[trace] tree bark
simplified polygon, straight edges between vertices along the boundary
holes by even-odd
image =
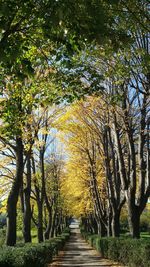
[[[128,213],[128,218],[130,233],[133,238],[140,238],[140,214],[139,210],[137,206],[133,206],[135,207],[131,209],[132,208],[129,208]]]
[[[98,233],[97,233],[100,237],[104,237],[106,233],[106,229],[104,223],[102,221],[98,221],[97,223],[98,227],[97,226],[98,230]]]
[[[52,208],[51,206],[48,210],[48,223],[44,234],[45,240],[48,240],[50,238],[50,234],[52,226]]]
[[[54,237],[55,235],[55,231],[56,221],[57,211],[55,210],[53,215],[52,224],[51,230],[50,237]]]
[[[27,173],[26,180],[27,178],[26,184],[26,188],[24,190],[24,217],[23,221],[24,225],[23,234],[25,243],[30,242],[31,242],[31,220],[32,216],[31,207],[30,199],[31,191],[31,162],[30,155],[28,155],[27,162]]]
[[[119,211],[115,211],[115,212],[112,216],[112,225],[111,223],[112,229],[112,236],[115,237],[119,237],[120,235],[120,212]]]
[[[39,243],[44,241],[43,236],[43,204],[40,200],[38,203],[38,241]]]
[[[7,206],[7,227],[6,240],[6,244],[9,246],[13,246],[16,244],[16,240],[17,234],[16,236],[16,231],[17,225],[16,227],[17,211],[17,204],[20,190],[23,178],[23,172],[24,168],[23,163],[23,146],[21,137],[17,137],[16,140],[16,176],[14,181],[10,192],[8,197]]]
[[[109,230],[108,235],[112,234],[113,237],[121,235],[120,234],[120,212],[123,205],[125,201],[122,199],[121,194],[121,182],[118,163],[118,158],[116,154],[115,148],[110,127],[106,126],[105,131],[103,135],[103,146],[105,158],[104,161],[106,177],[107,185],[107,192],[109,201],[108,202],[108,230],[111,224],[111,229]]]

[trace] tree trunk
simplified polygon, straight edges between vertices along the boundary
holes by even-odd
[[[102,221],[99,221],[98,224],[98,234],[100,237],[104,237],[106,232],[105,227],[105,226]]]
[[[31,192],[31,165],[30,156],[29,154],[27,161],[27,184],[25,189],[24,190],[24,221],[23,219],[24,225],[23,234],[25,243],[30,242],[31,242],[31,219],[32,215],[31,208],[30,198]]]
[[[16,243],[16,226],[17,208],[17,204],[20,190],[23,178],[23,168],[24,170],[23,161],[23,148],[22,139],[18,137],[16,139],[16,176],[11,189],[10,193],[8,197],[7,206],[7,227],[6,240],[6,244],[9,246],[14,246]]]
[[[55,210],[54,213],[52,222],[52,226],[51,230],[50,237],[54,237],[55,233],[55,229],[56,219],[57,212]]]
[[[107,237],[111,237],[112,235],[111,221],[108,219],[107,232]]]
[[[38,206],[38,241],[39,243],[44,241],[43,234],[43,207],[45,195],[46,194],[45,187],[45,178],[44,163],[44,159],[45,147],[43,147],[40,151],[40,164],[41,178],[42,182],[41,193],[41,198],[39,192],[38,194],[38,198],[37,202]]]
[[[60,224],[59,219],[58,214],[57,214],[55,222],[55,236],[57,237],[58,234],[60,234],[59,231],[60,230],[59,227],[60,225],[59,222]]]
[[[63,218],[62,213],[60,210],[58,217],[58,223],[57,230],[59,236],[62,232],[63,230]]]
[[[90,217],[92,232],[92,234],[98,234],[98,223],[95,215],[94,217],[92,213],[90,216]]]
[[[39,243],[44,241],[43,238],[43,203],[42,205],[41,201],[39,201],[38,206],[38,241]]]
[[[52,209],[51,207],[48,211],[48,222],[45,233],[44,234],[45,240],[48,240],[50,238],[50,234],[52,226]]]
[[[120,235],[120,212],[119,211],[115,211],[112,217],[112,224],[111,222],[112,229],[112,236],[115,237],[119,237]]]
[[[132,210],[130,208],[129,211],[128,218],[130,233],[133,238],[140,238],[140,213],[138,209],[139,208],[135,206]]]

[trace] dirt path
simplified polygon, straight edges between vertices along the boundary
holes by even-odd
[[[72,228],[70,240],[66,243],[64,250],[65,251],[60,252],[59,256],[54,259],[53,263],[48,266],[51,267],[62,267],[60,266],[67,267],[78,267],[83,266],[92,267],[96,266],[103,267],[121,267],[121,266],[106,259],[101,258],[97,251],[90,247],[84,240],[81,236],[79,232],[79,229],[77,224],[76,223],[74,228],[74,224]]]

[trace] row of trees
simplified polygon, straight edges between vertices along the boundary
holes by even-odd
[[[71,102],[75,99],[94,93],[103,96],[106,116],[92,119],[95,126],[95,132],[88,136],[91,148],[97,151],[87,157],[92,161],[88,167],[93,178],[90,183],[93,188],[92,197],[95,208],[95,217],[99,230],[103,221],[103,227],[110,230],[111,218],[113,222],[114,235],[118,235],[117,230],[117,222],[122,204],[126,200],[128,206],[130,222],[133,236],[139,236],[138,228],[140,215],[144,208],[149,194],[149,85],[150,81],[149,58],[149,17],[148,4],[143,1],[132,0],[129,4],[124,1],[100,1],[94,0],[90,2],[85,0],[71,1],[68,7],[68,1],[49,1],[45,0],[35,1],[13,1],[7,0],[0,3],[1,14],[0,19],[0,86],[1,92],[0,111],[1,125],[0,134],[1,150],[2,168],[1,175],[2,179],[11,178],[12,184],[7,203],[7,244],[12,245],[16,244],[17,204],[21,195],[22,210],[24,217],[24,238],[26,242],[31,240],[31,217],[36,223],[38,230],[39,241],[43,241],[44,204],[49,218],[46,237],[51,232],[52,210],[51,206],[54,201],[47,196],[46,185],[46,150],[51,122],[52,113],[58,112],[48,110],[54,103],[58,104]],[[96,184],[97,176],[95,164],[106,167],[101,169],[104,177],[104,191],[111,196],[107,212],[101,204],[99,191]],[[38,211],[38,217],[35,221],[33,217],[34,210],[31,203],[31,198],[37,203]],[[97,146],[99,139],[96,135],[97,130],[103,141]],[[96,117],[97,111],[93,107],[93,113]],[[4,191],[9,182],[4,182]],[[109,194],[105,187],[105,182],[109,188]],[[55,220],[62,221],[61,216]],[[55,172],[51,170],[53,178]],[[100,151],[102,158],[98,157]],[[118,190],[118,185],[123,194]],[[98,139],[97,143],[92,142]],[[94,163],[98,158],[98,163]]]
[[[149,129],[148,105],[146,106],[144,136],[141,130],[141,123],[143,123],[143,115],[139,114],[140,110],[135,99],[136,105],[130,105],[130,115],[133,111],[136,116],[125,116],[126,110],[123,105],[110,104],[110,96],[107,95],[102,98],[92,97],[80,102],[69,108],[67,112],[61,119],[60,125],[63,125],[63,129],[69,150],[69,161],[66,166],[66,178],[63,187],[67,189],[68,183],[70,188],[68,195],[66,205],[70,207],[75,201],[79,201],[76,207],[73,207],[73,211],[77,212],[78,216],[83,215],[86,219],[84,223],[87,231],[97,232],[101,235],[105,235],[120,236],[120,214],[123,206],[126,202],[128,213],[128,219],[130,231],[132,236],[138,238],[140,237],[140,217],[146,205],[150,192],[150,182],[149,166],[150,162]],[[142,142],[141,138],[141,134],[144,139]],[[141,161],[144,163],[141,168]],[[129,141],[132,136],[132,142]],[[141,154],[141,145],[143,145]]]
[[[98,233],[106,228],[108,235],[119,236],[119,219],[122,206],[126,202],[128,213],[128,218],[131,235],[138,238],[140,235],[140,217],[145,207],[150,194],[150,127],[150,84],[149,55],[150,53],[148,29],[139,23],[131,25],[131,14],[121,15],[119,28],[127,30],[125,23],[130,27],[130,36],[133,42],[124,47],[120,47],[115,53],[111,45],[107,44],[104,48],[100,47],[94,47],[93,54],[87,52],[86,56],[83,60],[83,64],[88,64],[89,68],[85,73],[84,80],[85,88],[89,89],[93,84],[92,74],[97,73],[97,76],[94,75],[94,84],[96,87],[101,86],[101,98],[85,99],[68,119],[64,117],[68,124],[68,130],[71,134],[70,139],[74,146],[79,158],[86,160],[86,164],[85,170],[81,167],[82,171],[86,173],[86,178],[89,179],[89,186],[91,189],[91,198],[93,198],[94,212],[94,218],[97,222]],[[101,192],[98,181],[99,173],[99,169],[103,170],[101,177],[105,177],[105,201],[102,200]],[[96,77],[102,75],[103,82],[97,84]],[[98,95],[97,90],[94,95]]]
[[[61,231],[65,224],[61,210],[59,188],[59,181],[63,164],[61,155],[57,155],[54,143],[56,143],[54,134],[52,128],[52,122],[58,115],[58,109],[54,106],[50,108],[44,103],[47,101],[47,90],[45,94],[45,79],[42,74],[37,83],[31,79],[25,80],[25,85],[23,82],[10,80],[6,85],[5,92],[1,99],[1,134],[0,138],[1,146],[1,173],[2,185],[1,189],[4,200],[8,192],[7,209],[7,232],[6,243],[13,246],[16,242],[17,216],[17,203],[20,198],[21,208],[23,216],[23,234],[25,242],[31,242],[31,222],[33,221],[37,228],[38,242],[43,241],[44,237],[47,239]],[[10,192],[8,188],[12,185]],[[49,84],[50,89],[53,86]],[[43,232],[45,227],[45,236]]]
[[[98,45],[91,51],[86,50],[86,57],[82,56],[82,63],[89,66],[84,74],[84,85],[88,92],[89,88],[93,87],[97,88],[101,87],[101,97],[95,100],[91,100],[85,98],[85,102],[81,103],[73,115],[66,119],[68,127],[70,142],[74,144],[74,148],[81,161],[82,157],[86,162],[86,167],[81,169],[89,183],[89,187],[91,191],[91,196],[94,207],[94,219],[97,223],[98,232],[102,232],[105,227],[109,236],[111,232],[113,236],[119,236],[119,219],[122,206],[126,202],[128,213],[128,218],[131,236],[139,238],[140,234],[140,217],[145,207],[150,194],[150,90],[150,77],[149,60],[150,52],[148,26],[146,13],[142,22],[136,18],[137,13],[138,15],[136,2],[128,5],[128,2],[124,7],[124,12],[119,15],[118,22],[116,19],[113,25],[123,32],[128,40],[127,45],[118,42],[120,45],[116,52],[113,45],[108,43],[103,47]],[[103,201],[100,187],[99,178],[99,169],[103,170],[101,177],[105,177],[105,201]],[[145,2],[140,4],[139,12],[147,10],[148,6]],[[97,76],[101,76],[103,82],[97,84]],[[94,95],[98,95],[97,89]],[[75,141],[71,138],[78,138]]]

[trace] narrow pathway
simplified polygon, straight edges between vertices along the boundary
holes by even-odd
[[[66,244],[64,250],[65,251],[60,252],[59,256],[54,259],[53,263],[48,266],[51,267],[80,267],[84,266],[91,267],[97,266],[98,267],[122,267],[118,264],[114,263],[109,260],[101,258],[97,251],[92,248],[91,247],[91,246],[87,244],[81,236],[79,231],[78,222],[75,221],[75,222],[71,224],[71,235],[70,239]]]

